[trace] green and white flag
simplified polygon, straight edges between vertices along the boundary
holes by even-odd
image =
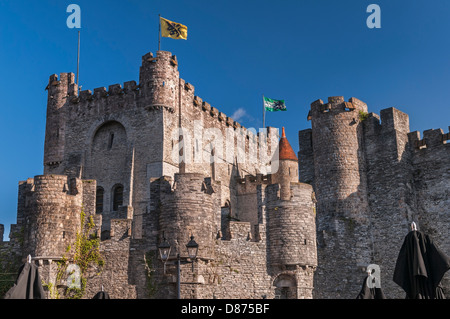
[[[277,100],[264,97],[264,104],[265,110],[273,112],[274,111],[286,111],[286,106],[284,100]]]

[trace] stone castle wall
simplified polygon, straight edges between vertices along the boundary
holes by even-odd
[[[79,215],[82,210],[94,219],[105,266],[100,275],[94,270],[89,275],[86,298],[90,298],[103,287],[114,298],[176,298],[176,254],[186,257],[185,246],[192,234],[200,245],[198,257],[194,264],[181,264],[181,291],[184,298],[353,298],[360,290],[366,266],[372,263],[380,265],[382,284],[387,297],[404,298],[403,293],[391,280],[397,254],[412,221],[431,235],[446,253],[450,248],[447,232],[450,187],[448,181],[449,134],[439,130],[425,131],[422,140],[418,132],[409,132],[408,115],[394,108],[382,110],[380,115],[369,113],[366,103],[354,98],[330,97],[327,104],[320,100],[311,104],[311,129],[299,131],[299,161],[277,161],[278,133],[273,127],[262,133],[244,127],[194,94],[194,86],[180,78],[177,58],[169,52],[158,51],[156,57],[151,53],[143,55],[138,84],[134,81],[79,92],[72,73],[51,76],[48,85],[48,102],[44,159],[44,174],[19,183],[17,224],[11,226],[11,242],[0,244],[0,251],[14,251],[21,261],[30,253],[43,269],[47,281],[55,275],[55,263],[73,241],[80,222]],[[165,268],[158,255],[158,247],[164,236],[172,245],[171,257]],[[446,291],[450,289],[448,276],[443,280]],[[121,188],[120,198],[115,194]]]
[[[311,104],[310,118],[312,122],[312,129],[299,131],[299,160],[300,180],[313,184],[317,197],[317,229],[319,265],[315,277],[315,298],[355,298],[365,276],[365,265],[376,264],[380,266],[382,288],[388,298],[404,298],[404,292],[392,280],[395,264],[400,248],[412,222],[416,222],[419,229],[429,233],[446,253],[450,255],[448,240],[449,211],[448,207],[449,191],[449,169],[446,163],[449,156],[450,148],[448,143],[449,135],[440,130],[425,130],[423,140],[418,132],[409,132],[409,120],[408,115],[394,108],[381,110],[380,115],[369,113],[365,104],[353,98],[346,102],[340,97],[332,97],[326,105],[320,100]],[[446,292],[450,289],[447,274],[443,281]],[[354,212],[346,218],[345,212]],[[345,189],[353,187],[353,193]]]
[[[412,155],[412,179],[417,220],[419,229],[429,234],[446,254],[450,254],[449,222],[450,192],[450,169],[448,163],[448,159],[450,155],[450,132],[444,133],[443,129],[431,129],[423,132],[423,137],[421,140],[419,132],[412,132],[408,134],[410,147]],[[443,280],[443,285],[447,293],[450,293],[450,273],[447,272]]]
[[[185,172],[201,173],[221,182],[221,202],[230,201],[233,206],[237,206],[236,195],[233,189],[234,177],[260,173],[267,174],[270,169],[269,163],[276,148],[269,145],[279,139],[275,129],[269,128],[267,134],[260,134],[255,130],[247,129],[194,94],[194,87],[179,77],[177,58],[169,52],[159,51],[156,57],[151,52],[143,56],[139,84],[133,81],[112,85],[79,92],[71,74],[52,75],[48,84],[49,104],[47,120],[47,133],[49,141],[45,145],[44,174],[62,174],[85,179],[96,179],[98,186],[104,189],[103,223],[107,226],[114,213],[111,208],[113,190],[118,184],[124,187],[123,206],[133,206],[135,215],[142,216],[149,208],[149,180],[154,177],[171,176],[180,169]],[[179,143],[177,132],[180,125],[183,129],[184,142],[190,141],[189,147]],[[267,152],[258,152],[258,146],[267,141]],[[184,159],[180,167],[177,151],[177,147],[182,147],[181,153]],[[136,225],[135,232],[140,233],[140,229]],[[267,138],[274,135],[276,140]]]
[[[289,290],[292,298],[312,298],[312,277],[316,264],[314,228],[315,224],[312,198],[312,189],[310,185],[298,183],[292,185],[293,199],[281,201],[279,191],[257,184],[259,189],[255,194],[259,209],[264,215],[258,223],[247,221],[235,221],[227,212],[225,216],[220,205],[220,183],[197,173],[177,173],[173,182],[167,176],[153,181],[152,188],[154,213],[158,216],[158,244],[147,244],[152,256],[158,255],[157,246],[164,238],[172,245],[171,256],[166,266],[166,274],[164,274],[162,262],[157,257],[153,259],[154,283],[168,281],[172,283],[160,286],[157,294],[152,297],[160,298],[175,297],[175,269],[174,264],[178,252],[182,258],[188,254],[185,247],[191,235],[195,236],[195,240],[200,246],[197,260],[192,271],[192,265],[182,265],[181,271],[182,285],[182,295],[192,298],[273,298],[282,296],[282,290]],[[281,224],[277,220],[283,214],[287,216],[282,220],[290,223],[291,231],[280,231]],[[293,249],[294,256],[280,246],[284,241],[299,247]],[[268,254],[279,250],[290,260],[280,258],[275,261]],[[148,222],[146,232],[151,232],[152,223]],[[300,214],[294,214],[294,208],[300,209]],[[284,281],[278,282],[280,277],[287,277]],[[258,214],[258,209],[254,209],[253,214]],[[272,217],[265,216],[272,211]],[[248,184],[252,182],[247,178]]]
[[[265,186],[271,182],[271,162],[276,163],[278,136],[272,127],[262,134],[245,128],[195,95],[193,86],[179,77],[177,58],[169,52],[159,51],[155,57],[150,53],[143,56],[138,85],[135,81],[80,92],[71,73],[51,76],[49,80],[44,169],[44,175],[22,182],[19,187],[18,224],[24,226],[23,254],[39,255],[39,263],[45,270],[47,281],[55,275],[55,263],[64,253],[80,225],[79,216],[81,210],[94,219],[96,226],[94,233],[101,239],[100,250],[106,262],[100,275],[93,270],[88,279],[87,296],[92,296],[103,287],[113,298],[167,298],[176,296],[173,260],[177,253],[186,258],[185,245],[192,234],[201,247],[193,273],[190,265],[182,265],[182,296],[187,297],[231,297],[260,298],[267,296],[310,298],[312,294],[312,277],[315,265],[311,235],[314,225],[300,227],[307,213],[311,222],[311,188],[296,186],[292,199],[288,196],[279,203],[280,212],[290,212],[285,219],[296,224],[295,231],[308,231],[308,259],[302,261],[303,254],[297,249],[295,262],[277,261],[275,269],[268,264],[267,220],[277,221],[277,217],[266,218],[266,199],[270,199],[273,206],[281,200],[278,193],[266,192]],[[165,273],[157,248],[164,235],[173,246],[172,257]],[[294,244],[299,238],[291,232],[276,234],[278,241],[287,240]],[[293,208],[306,205],[301,218],[293,213]],[[289,187],[289,183],[277,175],[274,181]],[[185,143],[178,154],[173,154],[180,141]],[[115,191],[118,186],[122,191],[119,203]],[[179,126],[185,130],[181,138],[177,135]],[[179,164],[179,155],[186,159]],[[257,147],[268,144],[262,151]],[[58,234],[50,244],[54,232]],[[241,287],[235,291],[236,281]]]

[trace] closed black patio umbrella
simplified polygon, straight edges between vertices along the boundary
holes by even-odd
[[[108,293],[103,291],[101,291],[97,293],[92,299],[110,299],[110,297]]]
[[[385,296],[381,288],[375,287],[372,285],[373,288],[369,287],[367,281],[372,279],[369,275],[364,278],[363,283],[361,290],[357,296],[356,299],[385,299]]]
[[[97,293],[96,294],[92,299],[110,299],[110,297],[108,293],[104,291],[104,289],[103,285],[102,285],[101,289],[102,290]]]
[[[4,299],[46,299],[45,293],[42,284],[38,269],[39,268],[35,264],[31,263],[31,256],[28,256],[28,261],[19,268],[19,273],[15,283],[13,287],[5,294]]]
[[[440,283],[444,275],[450,268],[450,259],[434,242],[430,236],[416,229],[415,223],[412,223],[412,229],[405,238],[398,256],[394,272],[393,281],[401,287],[406,293],[406,299],[446,299]]]

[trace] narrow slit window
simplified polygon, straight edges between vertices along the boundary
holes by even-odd
[[[114,139],[114,133],[110,133],[108,144],[108,150],[111,150],[113,145]]]
[[[104,189],[101,187],[97,187],[96,194],[96,214],[99,214],[103,212],[104,193]]]
[[[119,206],[123,205],[123,187],[122,185],[118,185],[114,187],[113,194],[113,211],[117,211],[119,207]]]

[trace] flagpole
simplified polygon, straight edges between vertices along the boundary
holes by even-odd
[[[158,40],[158,51],[162,50],[160,48],[161,32],[161,19],[160,19],[161,17],[159,13],[159,25]]]
[[[263,128],[265,128],[265,106],[264,99],[264,95],[262,95],[263,99]]]
[[[80,31],[78,31],[78,45],[77,62],[77,79],[76,81],[78,89],[79,89],[79,69],[80,53]]]

